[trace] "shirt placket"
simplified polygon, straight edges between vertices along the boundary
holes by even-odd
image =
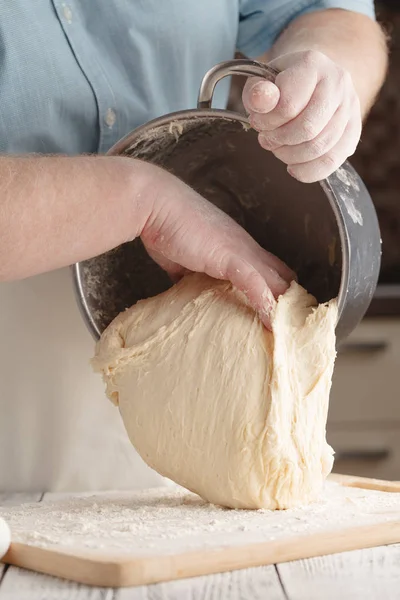
[[[66,37],[67,42],[81,70],[92,90],[97,104],[99,137],[98,142],[98,153],[105,153],[122,135],[119,129],[118,116],[118,109],[116,97],[104,71],[101,66],[100,59],[95,54],[88,39],[81,16],[78,4],[72,0],[65,2],[57,0],[52,0],[56,13]]]

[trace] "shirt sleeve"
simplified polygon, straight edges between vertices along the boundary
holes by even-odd
[[[237,49],[246,56],[253,58],[260,56],[270,48],[276,39],[292,20],[306,13],[332,8],[339,8],[364,14],[375,20],[374,0],[321,0],[317,1],[297,0],[239,0],[240,10]]]

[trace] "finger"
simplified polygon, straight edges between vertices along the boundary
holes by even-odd
[[[275,82],[280,91],[280,101],[273,113],[269,115],[271,119],[269,130],[279,127],[295,118],[306,108],[319,82],[329,73],[332,75],[332,70],[333,62],[325,55],[319,51],[311,50],[285,54],[280,56],[269,63],[270,66],[280,72],[276,78]]]
[[[191,271],[172,261],[168,259],[161,253],[153,249],[149,250],[146,246],[146,250],[150,257],[165,271],[166,271],[172,281],[175,282],[179,281],[183,276],[191,272]]]
[[[181,269],[175,269],[171,272],[170,272],[166,269],[165,269],[170,279],[174,284],[179,282],[183,277],[192,273],[194,272],[183,267],[179,268]]]
[[[319,158],[328,152],[336,145],[343,135],[349,120],[349,112],[348,103],[342,103],[339,107],[327,125],[315,139],[308,142],[304,142],[294,146],[284,145],[273,151],[273,154],[284,163],[292,165],[308,162]]]
[[[223,269],[224,277],[233,282],[233,279],[240,282],[255,277],[254,273],[259,274],[258,283],[261,287],[261,281],[264,282],[260,294],[265,291],[266,286],[272,293],[273,297],[277,298],[285,292],[289,286],[288,282],[282,279],[276,271],[270,267],[263,265],[259,271],[257,263],[253,263],[249,260],[238,254],[232,254],[225,259]],[[241,290],[244,286],[241,283]]]
[[[240,248],[235,247],[234,252],[229,248],[227,250],[222,247],[213,253],[212,260],[209,260],[204,266],[204,271],[212,277],[219,279],[233,281],[232,276],[235,281],[245,279],[248,274],[253,275],[254,272],[259,273],[265,285],[269,287],[275,297],[277,297],[285,292],[289,285],[289,281],[285,281],[275,269],[270,266],[262,257],[268,254],[259,246],[257,252],[249,251],[240,252]],[[235,272],[233,265],[238,265]]]
[[[275,84],[265,79],[255,77],[247,79],[243,92],[242,98],[244,106],[248,113],[267,113],[275,108],[279,100],[280,93],[279,90]]]
[[[279,258],[262,247],[243,229],[240,246],[236,243],[233,250],[235,254],[239,255],[245,260],[246,260],[261,272],[265,269],[267,273],[269,268],[270,269],[277,273],[285,282],[289,283],[297,278],[294,271]]]
[[[293,270],[281,260],[274,255],[260,247],[259,246],[259,251],[255,257],[250,261],[266,280],[267,282],[269,279],[271,270],[277,273],[283,281],[289,284],[294,280],[297,280],[297,276]],[[284,292],[286,288],[279,292],[278,295]]]
[[[342,137],[336,145],[330,151],[320,158],[307,162],[288,167],[288,172],[294,177],[300,181],[306,183],[310,183],[322,180],[330,175],[344,163],[347,158],[355,152],[360,137],[362,125],[361,124],[361,119],[357,120],[350,120]]]
[[[271,268],[278,273],[283,280],[289,283],[297,278],[294,271],[279,258],[265,249],[244,229],[236,223],[232,223],[230,218],[225,215],[229,220],[228,227],[226,232],[229,239],[225,246],[220,248],[219,255],[236,254],[240,256],[251,264],[257,269],[262,271],[264,265],[267,269]],[[218,230],[221,234],[221,224],[219,224]]]
[[[277,76],[275,83],[280,92],[279,101],[274,109],[266,115],[258,114],[259,120],[255,123],[262,126],[264,130],[272,131],[293,120],[304,110],[310,101],[319,80],[319,75],[316,69],[307,73],[301,68],[297,68],[293,67],[288,69]]]
[[[271,329],[271,315],[276,305],[275,299],[264,278],[247,262],[237,256],[232,256],[229,260],[226,267],[226,275],[230,282],[245,295],[251,307],[255,310],[266,327]]]
[[[306,108],[295,118],[291,121],[272,131],[266,131],[260,134],[260,143],[266,150],[273,150],[283,145],[296,145],[313,140],[318,136],[327,125],[335,113],[342,102],[343,95],[338,93],[333,89],[332,82],[327,79],[323,79],[317,86]]]

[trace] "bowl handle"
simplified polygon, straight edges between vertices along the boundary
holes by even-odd
[[[234,59],[236,60],[227,61],[220,63],[215,66],[206,73],[202,81],[198,97],[198,109],[210,109],[216,84],[223,78],[234,75],[248,76],[255,76],[262,77],[270,81],[274,82],[279,71],[266,65],[253,60],[241,59]]]

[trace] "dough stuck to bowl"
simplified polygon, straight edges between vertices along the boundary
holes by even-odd
[[[336,300],[320,305],[295,281],[278,301],[272,320],[272,333],[266,330],[241,293],[228,283],[214,280],[205,275],[191,274],[162,295],[142,301],[119,315],[108,327],[97,344],[93,367],[103,375],[109,398],[118,406],[131,442],[148,465],[160,473],[215,504],[236,508],[257,509],[282,509],[305,504],[318,500],[325,479],[333,465],[333,451],[326,441],[325,430],[335,353]]]

